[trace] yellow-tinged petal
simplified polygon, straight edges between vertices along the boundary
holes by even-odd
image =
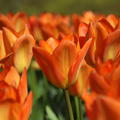
[[[68,84],[70,83],[67,83],[68,81],[68,74],[69,70],[75,59],[77,54],[77,50],[76,46],[73,41],[67,40],[63,40],[59,45],[53,52],[53,55],[56,60],[60,70],[62,71],[65,77],[66,81],[66,85],[67,84]]]
[[[46,41],[51,47],[53,51],[58,45],[59,44],[57,40],[51,37]]]
[[[114,59],[118,52],[120,48],[120,39],[119,41],[120,37],[120,29],[119,29],[109,35],[107,39],[107,43],[106,46],[104,53],[104,61],[107,61],[109,59],[115,60]]]
[[[25,67],[28,68],[30,64],[32,57],[33,53],[32,52],[32,47],[34,46],[35,42],[35,41],[31,35],[29,34],[24,34],[20,37],[19,37],[14,45],[13,52],[14,50],[14,64],[18,71],[21,72],[22,72]]]
[[[84,93],[85,89],[87,91],[89,80],[88,82],[88,78],[90,74],[93,69],[94,68],[92,68],[84,62],[81,67],[79,73],[78,77],[76,81],[73,85],[70,86],[69,90],[72,95],[82,97]]]
[[[0,103],[0,120],[9,120],[9,116],[10,104],[9,102],[2,102],[4,103]]]
[[[21,32],[24,28],[26,23],[28,22],[27,17],[24,13],[18,13],[13,17],[12,22],[14,24],[16,32]]]

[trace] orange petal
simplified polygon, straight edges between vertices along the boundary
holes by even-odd
[[[4,58],[6,55],[5,47],[3,39],[3,33],[4,32],[0,31],[0,59]]]
[[[120,30],[116,30],[116,31],[112,33],[108,36],[107,41],[106,47],[104,53],[104,61],[107,61],[109,59],[115,60],[114,59],[118,52],[120,47],[120,40],[119,42],[120,36]]]
[[[50,53],[52,53],[53,49],[51,47],[46,41],[42,40],[41,39],[39,43],[40,47],[42,47],[43,48]]]
[[[93,69],[88,65],[84,62],[85,63],[81,66],[78,77],[76,81],[73,85],[70,86],[69,90],[71,94],[77,96],[82,97],[84,93],[84,92],[88,87],[88,78],[90,74]]]
[[[9,116],[10,104],[9,102],[4,102],[6,103],[0,103],[0,119],[3,120],[9,120]]]
[[[12,52],[10,53],[2,59],[1,58],[0,63],[2,66],[2,67],[6,68],[4,67],[9,67],[13,66],[13,53]]]
[[[31,91],[26,99],[25,103],[23,104],[22,111],[21,115],[20,120],[28,120],[30,116],[32,110],[33,96],[32,92]]]
[[[17,68],[19,72],[22,72],[25,67],[28,69],[29,66],[32,58],[33,53],[32,52],[32,47],[34,46],[35,42],[35,41],[31,35],[29,34],[23,34],[23,35],[19,37],[16,41],[16,43],[15,43],[13,48],[14,54],[14,64],[16,68]]]
[[[107,81],[104,81],[106,80],[95,71],[93,71],[90,76],[90,84],[91,88],[93,91],[94,92],[101,94],[107,94],[109,90],[109,83],[108,85]]]
[[[12,22],[14,24],[16,32],[21,32],[24,28],[26,23],[28,22],[27,17],[24,13],[18,13],[13,17]]]
[[[18,88],[18,92],[21,104],[22,102],[23,104],[28,94],[27,85],[27,72],[25,68],[22,74],[21,80],[20,80]]]
[[[53,58],[50,54],[51,53],[49,53],[45,50],[43,49],[45,48],[40,48],[34,47],[33,49],[33,53],[35,58],[40,66],[40,67],[45,74],[49,81],[54,85],[61,88],[65,88],[66,86],[65,79],[62,72],[60,70],[56,60],[54,59]]]
[[[81,22],[79,26],[78,31],[79,37],[85,37],[87,33],[88,29],[88,25],[82,22]]]
[[[119,21],[118,17],[113,14],[109,14],[111,15],[108,15],[106,19],[107,19],[107,21],[111,24],[114,29],[118,26]]]
[[[56,60],[60,70],[62,71],[65,77],[66,81],[66,85],[67,84],[68,84],[70,83],[67,83],[68,81],[68,73],[70,68],[74,61],[76,57],[77,53],[76,45],[74,44],[75,43],[69,40],[63,40],[59,45],[53,52],[53,56],[54,56]]]
[[[12,48],[14,44],[15,43],[17,38],[9,29],[4,27],[3,30],[4,36],[7,41],[10,45]]]
[[[20,78],[20,77],[16,69],[17,68],[11,67],[5,78],[5,80],[4,80],[9,86],[17,88],[19,84]]]
[[[113,99],[105,96],[101,96],[99,97],[98,97],[92,107],[93,111],[91,113],[93,117],[94,118],[90,120],[120,120],[120,113],[119,108],[120,110],[120,105],[119,101]]]
[[[21,118],[21,115],[22,105],[16,102],[14,102],[10,104],[9,116],[9,120],[21,120],[20,116]]]
[[[0,29],[2,29],[2,27],[6,27],[14,31],[14,26],[7,17],[8,16],[0,15]]]
[[[4,82],[0,82],[0,102],[9,101],[10,100],[12,102],[17,100],[17,94],[16,89],[10,86],[9,86]]]
[[[53,51],[58,45],[59,44],[57,40],[51,37],[46,41],[51,47]]]
[[[100,21],[99,19],[99,23],[103,26],[104,26],[104,30],[105,28],[107,32],[110,33],[114,30],[111,24],[104,18],[103,17]]]
[[[111,89],[109,91],[109,95],[115,98],[119,98],[120,94],[120,88],[119,90],[120,80],[120,66],[118,66],[118,67],[114,69],[112,74],[110,83],[111,87]]]
[[[75,82],[77,79],[79,72],[81,66],[85,56],[91,44],[92,40],[91,38],[90,41],[89,39],[83,47],[78,54],[76,59],[75,59],[74,63],[71,67],[69,71],[69,83],[71,83],[71,84]]]

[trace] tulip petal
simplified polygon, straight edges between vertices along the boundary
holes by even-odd
[[[114,29],[118,26],[119,22],[119,18],[113,14],[109,14],[111,15],[108,15],[106,19],[107,19],[107,21],[111,24]]]
[[[14,64],[18,71],[21,72],[22,72],[25,67],[28,68],[30,64],[32,57],[33,53],[32,52],[32,47],[34,46],[35,42],[35,41],[31,35],[29,34],[23,34],[22,36],[17,39],[15,44],[14,45],[13,52],[14,50]]]
[[[56,60],[60,70],[62,71],[65,77],[66,81],[67,83],[68,81],[68,75],[69,69],[73,63],[76,57],[77,53],[76,45],[74,44],[75,43],[69,40],[63,40],[59,45],[53,52],[53,56],[54,56]]]
[[[5,68],[10,67],[13,65],[13,53],[12,52],[10,53],[2,59],[0,61],[1,66]]]
[[[41,39],[39,43],[40,47],[42,47],[47,51],[50,53],[52,53],[53,49],[51,47],[46,41],[42,40]]]
[[[76,59],[75,60],[74,64],[71,66],[69,73],[69,83],[73,84],[77,79],[79,74],[79,71],[85,56],[91,44],[92,40],[93,39],[89,39],[80,51]]]
[[[12,101],[16,101],[17,99],[17,93],[15,89],[15,88],[12,87],[7,85],[5,82],[1,82],[0,85],[0,102],[2,102],[10,100],[12,103]]]
[[[4,32],[0,31],[0,59],[4,58],[6,55],[5,47],[3,39],[3,33]]]
[[[33,96],[32,92],[30,92],[27,98],[26,99],[26,100],[22,108],[21,119],[19,120],[28,120],[31,112],[33,100]]]
[[[27,16],[23,13],[18,13],[13,17],[12,21],[15,27],[16,32],[20,32],[24,29],[25,25],[27,22]]]
[[[28,94],[27,85],[27,72],[25,68],[24,71],[23,71],[21,79],[19,83],[18,90],[19,97],[20,101],[20,103],[24,103],[25,100]]]
[[[3,30],[4,36],[7,41],[7,43],[9,43],[11,47],[13,46],[16,41],[17,37],[7,28],[3,27]]]
[[[3,103],[0,103],[0,119],[3,120],[9,120],[9,114],[10,104],[7,102]]]
[[[20,114],[21,116],[22,105],[16,102],[12,103],[10,105],[9,117],[9,120],[21,120],[21,119],[20,116],[21,118]]]
[[[14,26],[7,17],[8,16],[0,15],[0,29],[2,29],[2,27],[6,27],[14,31]]]
[[[92,68],[84,62],[80,69],[78,77],[75,83],[69,87],[69,90],[71,94],[77,96],[82,97],[84,93],[84,92],[88,87],[88,78],[90,74],[93,69],[94,68]]]
[[[40,67],[45,74],[49,81],[56,86],[60,88],[65,88],[66,82],[65,84],[65,79],[62,72],[60,70],[56,60],[54,59],[53,58],[50,54],[51,53],[49,53],[43,48],[41,48],[33,47],[33,53],[35,58],[40,66]]]
[[[11,67],[5,78],[5,82],[10,86],[17,88],[19,84],[20,78],[20,77],[16,69],[17,68]]]
[[[119,41],[120,37],[120,30],[119,29],[109,35],[107,39],[107,42],[106,47],[104,51],[104,61],[107,61],[109,59],[115,60],[114,59],[118,52],[120,47],[120,39]]]
[[[104,96],[99,96],[96,100],[92,107],[92,108],[94,112],[93,113],[91,112],[92,115],[94,113],[93,117],[94,115],[93,119],[90,120],[120,120],[120,113],[119,108],[120,110],[120,105],[119,101],[117,101],[111,98]]]
[[[107,93],[109,90],[109,84],[108,86],[107,81],[104,81],[106,80],[95,71],[93,71],[90,76],[90,85],[92,90],[97,93],[102,94],[107,94]]]

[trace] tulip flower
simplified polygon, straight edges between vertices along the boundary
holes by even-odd
[[[34,38],[32,36],[29,32],[28,27],[26,26],[24,31],[23,31],[22,35],[17,35],[15,34],[7,28],[3,28],[3,32],[2,30],[0,34],[1,38],[1,46],[0,44],[1,48],[0,50],[1,54],[1,58],[0,59],[2,59],[6,58],[6,57],[10,59],[7,59],[7,63],[5,60],[4,59],[4,63],[6,62],[6,65],[5,63],[4,66],[8,66],[8,62],[9,64],[9,66],[14,65],[20,73],[21,72],[22,72],[24,68],[24,67],[28,68],[30,64],[32,57],[32,47],[34,46],[35,42]],[[8,54],[13,54],[12,57]],[[6,56],[10,56],[8,57]]]
[[[90,120],[119,120],[120,118],[120,111],[119,113],[120,106],[120,102],[115,99],[105,96],[101,96],[103,95],[99,96],[95,99],[95,100],[91,106],[91,107],[87,112],[88,116]]]
[[[74,84],[78,76],[79,70],[81,66],[81,64],[90,46],[91,42],[91,40],[88,40],[81,50],[77,51],[77,49],[76,45],[73,41],[64,39],[58,45],[52,52],[49,52],[48,49],[47,49],[43,47],[34,47],[33,49],[33,53],[35,58],[40,66],[42,70],[43,71],[50,82],[57,87],[65,89],[66,88],[67,88],[73,84]]]
[[[3,69],[1,73],[0,71],[0,119],[3,120],[28,120],[29,116],[31,112],[32,104],[32,93],[31,91],[28,95],[27,84],[27,72],[25,68],[24,70],[21,77],[20,76],[16,69],[17,68],[11,67],[11,68]]]
[[[85,37],[89,37],[88,38],[92,36],[94,38],[93,41],[91,49],[89,51],[89,60],[88,60],[90,64],[90,60],[91,62],[92,60],[91,64],[94,64],[95,65],[98,60],[98,59],[102,61],[103,62],[104,62],[110,59],[114,60],[114,59],[117,54],[119,50],[119,28],[117,28],[118,24],[118,19],[114,17],[110,18],[108,18],[110,17],[106,18],[102,17],[104,18],[101,18],[97,21],[95,22],[91,22],[91,23],[88,29],[87,36]],[[107,18],[111,19],[108,22]]]
[[[70,25],[70,17],[68,16],[62,16],[58,14],[46,13],[41,14],[39,17],[33,16],[32,15],[29,19],[29,21],[31,28],[31,30],[33,35],[38,41],[43,39],[46,40],[50,37],[54,37],[54,38],[58,39],[60,33],[61,34],[66,35],[70,33],[71,33],[72,29],[72,27]]]
[[[113,61],[108,61],[103,64],[99,64],[96,69],[97,70],[95,70],[91,73],[89,77],[90,81],[90,84],[92,91],[96,93],[97,94],[101,94],[117,98],[118,96],[119,98],[119,80],[120,68],[119,63],[118,61],[112,62]]]

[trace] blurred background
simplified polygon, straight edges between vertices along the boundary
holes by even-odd
[[[26,13],[31,15],[32,14],[39,14],[39,13],[48,11],[51,12],[67,14],[76,13],[82,13],[83,11],[90,10],[100,13],[108,14],[109,13],[114,13],[119,15],[120,11],[120,0],[8,0],[0,0],[0,12],[4,13],[9,12],[13,12],[22,11],[26,12]]]

